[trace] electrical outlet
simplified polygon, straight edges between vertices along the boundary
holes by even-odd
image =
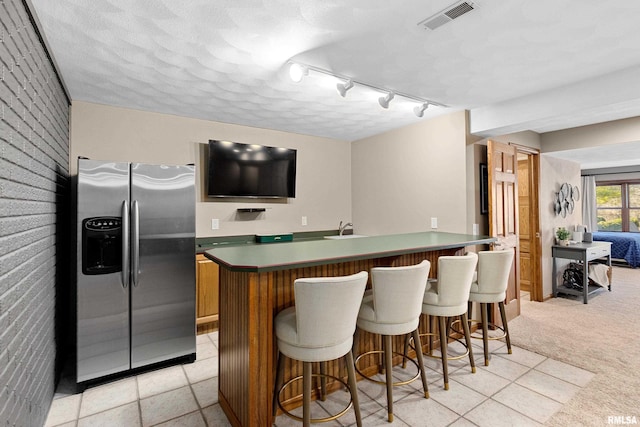
[[[301,225],[303,226],[307,226],[308,222],[307,220],[307,216],[302,216],[301,221]]]
[[[479,233],[479,225],[477,224],[473,224],[473,229],[472,234],[474,235],[478,235]]]
[[[431,228],[433,229],[437,229],[438,227],[438,222],[437,217],[432,217],[431,220]]]
[[[211,222],[211,228],[212,230],[216,230],[219,229],[219,219],[212,219]]]

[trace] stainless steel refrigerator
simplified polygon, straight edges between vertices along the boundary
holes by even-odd
[[[195,171],[193,166],[173,166],[120,162],[105,162],[79,158],[78,163],[77,206],[77,383],[83,382],[170,360],[195,359]]]

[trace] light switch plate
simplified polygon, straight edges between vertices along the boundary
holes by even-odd
[[[432,217],[431,220],[431,228],[433,229],[437,229],[438,227],[438,222],[437,217]]]
[[[216,230],[219,229],[219,219],[212,219],[211,222],[211,228],[212,230]]]
[[[301,221],[301,225],[303,226],[307,226],[308,222],[307,220],[307,216],[302,216]]]

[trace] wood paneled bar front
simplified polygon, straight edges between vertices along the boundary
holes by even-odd
[[[455,254],[469,246],[489,244],[496,239],[490,237],[442,232],[422,232],[335,240],[325,239],[279,243],[251,244],[215,248],[205,251],[205,256],[220,265],[219,281],[220,285],[219,354],[219,403],[233,426],[268,426],[272,424],[272,403],[276,358],[276,346],[272,320],[279,311],[294,304],[293,282],[296,278],[338,276],[352,274],[379,266],[404,266],[416,264],[427,258],[431,263],[431,278],[437,275],[437,260],[439,256]],[[301,404],[302,384],[293,383],[281,396],[290,408]],[[301,375],[302,364],[288,359],[285,367],[285,379]],[[374,348],[376,338],[363,332],[357,352],[361,353]],[[342,378],[346,377],[346,370],[343,363],[328,363],[328,374]],[[367,372],[376,372],[377,364],[373,362],[359,368]],[[422,327],[428,330],[430,321],[421,321]],[[339,386],[329,383],[330,390]]]

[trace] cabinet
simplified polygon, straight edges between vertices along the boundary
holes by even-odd
[[[578,243],[574,245],[566,246],[560,246],[556,245],[552,246],[553,267],[552,276],[553,297],[557,297],[558,293],[570,294],[571,295],[582,296],[584,305],[588,303],[588,296],[601,289],[599,286],[592,285],[588,285],[588,266],[589,262],[600,258],[606,258],[609,269],[609,283],[608,290],[611,291],[611,242],[594,242],[590,243]],[[557,272],[557,260],[559,258],[579,261],[583,263],[583,276],[587,283],[582,290],[574,290],[557,284],[558,277]]]
[[[217,264],[207,258],[202,254],[196,254],[196,317],[197,333],[200,334],[212,332],[218,329],[219,311],[219,268]]]

